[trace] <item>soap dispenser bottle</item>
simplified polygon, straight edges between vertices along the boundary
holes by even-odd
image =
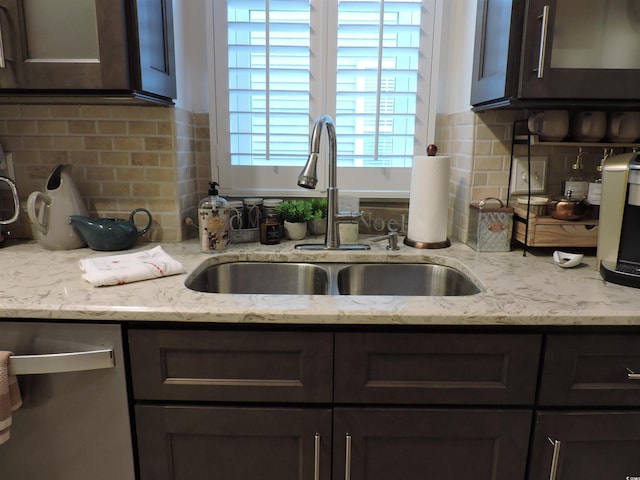
[[[210,182],[207,196],[201,200],[198,206],[199,228],[201,251],[204,253],[213,253],[225,250],[230,243],[229,226],[230,220],[229,209],[227,200],[218,195],[218,188],[219,184],[216,182]]]

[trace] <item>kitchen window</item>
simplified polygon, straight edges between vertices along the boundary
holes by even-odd
[[[310,127],[318,116],[327,112],[335,121],[338,140],[338,188],[362,197],[408,197],[412,156],[424,153],[433,136],[435,117],[435,86],[438,40],[436,29],[439,0],[209,0],[209,46],[213,61],[209,70],[211,114],[212,162],[223,192],[229,195],[319,195],[298,188],[295,181],[308,155]],[[326,189],[326,165],[319,167],[319,191]]]

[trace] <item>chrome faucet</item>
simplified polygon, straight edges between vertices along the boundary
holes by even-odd
[[[324,114],[317,118],[313,127],[310,140],[310,152],[305,166],[298,177],[298,186],[310,189],[315,189],[318,180],[317,175],[317,164],[322,130],[326,128],[328,137],[329,149],[329,165],[327,195],[327,227],[324,244],[299,244],[294,247],[298,249],[331,250],[368,250],[371,246],[362,244],[348,244],[340,245],[339,224],[344,223],[357,223],[362,214],[358,212],[338,212],[337,164],[337,143],[334,122],[329,115]]]

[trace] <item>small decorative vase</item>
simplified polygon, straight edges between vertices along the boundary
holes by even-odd
[[[325,235],[327,228],[327,218],[323,218],[319,219],[312,220],[308,222],[308,229],[310,234],[315,235]]]
[[[305,238],[307,231],[307,222],[291,222],[285,221],[284,224],[285,235],[292,240],[300,240]]]

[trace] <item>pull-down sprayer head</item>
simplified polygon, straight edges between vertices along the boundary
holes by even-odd
[[[335,128],[332,118],[325,114],[318,117],[314,124],[310,138],[310,153],[306,164],[298,178],[298,186],[305,188],[314,189],[318,181],[317,174],[317,164],[320,148],[320,141],[322,132],[326,125],[329,149],[329,173],[328,184],[329,188],[336,187],[336,176],[335,171],[337,167],[337,146]]]
[[[305,166],[299,175],[298,180],[298,186],[309,189],[315,189],[316,185],[318,181],[317,174],[317,167],[318,153],[312,151],[309,155],[307,162]]]

